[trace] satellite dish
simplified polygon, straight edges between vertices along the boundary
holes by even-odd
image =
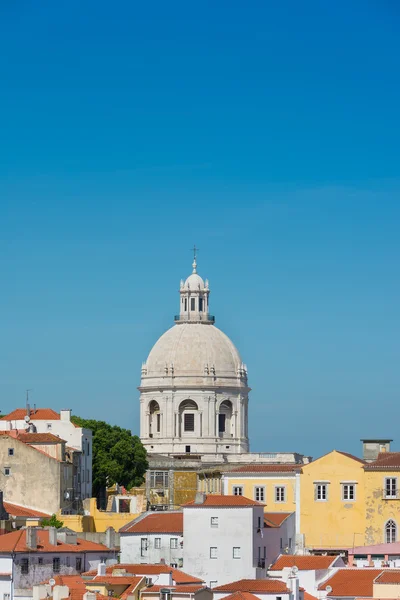
[[[29,415],[25,415],[24,419],[27,424],[30,420],[30,419]]]
[[[49,585],[53,587],[54,585],[55,587],[56,582],[54,578],[50,578],[52,579],[49,579]]]
[[[327,593],[328,593],[332,592],[332,588],[329,584],[327,587],[326,585],[326,589]]]
[[[293,574],[297,574],[299,570],[297,566],[294,565],[292,568],[292,572]]]

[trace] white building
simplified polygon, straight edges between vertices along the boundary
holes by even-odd
[[[163,561],[174,568],[182,567],[183,559],[183,512],[156,512],[144,513],[120,529],[121,563],[146,563],[155,564]]]
[[[180,286],[180,310],[173,327],[163,334],[154,346],[142,368],[140,406],[140,437],[148,453],[171,454],[195,454],[215,456],[238,455],[248,452],[248,394],[250,390],[247,380],[247,370],[236,348],[229,338],[214,325],[214,318],[209,312],[209,285],[197,273],[197,265],[194,259],[192,274]]]
[[[273,579],[260,579],[256,580],[244,579],[219,586],[213,589],[213,596],[214,600],[285,600],[304,600],[304,592],[300,589],[298,578],[292,575],[287,584],[281,581]]]
[[[183,548],[183,565],[184,569],[195,576],[203,579],[209,587],[214,587],[240,578],[255,579],[265,574],[264,563],[264,511],[261,503],[239,496],[206,495],[198,492],[195,501],[183,506],[184,541]]]
[[[306,590],[309,594],[317,596],[319,585],[334,574],[340,569],[346,566],[342,558],[336,555],[315,556],[311,555],[306,556],[298,555],[281,555],[268,570],[268,575],[281,580],[287,584],[294,568],[299,580],[299,585]]]
[[[26,409],[20,408],[13,411],[9,414],[0,419],[0,431],[21,430],[31,433],[51,433],[59,437],[67,442],[67,446],[74,451],[80,453],[77,459],[74,490],[77,490],[80,495],[79,501],[92,497],[92,432],[88,429],[78,427],[71,422],[71,409],[62,410],[58,413],[52,409],[46,408],[37,408],[31,409],[28,405]],[[71,497],[71,505],[76,499]]]

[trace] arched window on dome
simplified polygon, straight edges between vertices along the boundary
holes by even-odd
[[[159,405],[157,401],[153,400],[149,404],[149,433],[151,438],[156,433],[161,433],[161,414]]]
[[[180,421],[180,436],[189,434],[195,434],[197,425],[197,414],[198,408],[197,404],[192,400],[188,399],[181,402],[179,407]]]
[[[220,404],[218,416],[218,432],[220,437],[227,436],[231,435],[232,421],[232,417],[233,409],[231,401],[225,400]]]
[[[394,520],[390,519],[392,520],[387,521],[385,527],[385,534],[384,539],[385,543],[392,543],[397,541],[397,526]]]

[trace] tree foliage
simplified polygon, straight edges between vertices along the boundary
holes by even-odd
[[[111,425],[103,421],[87,420],[73,415],[71,420],[78,426],[92,430],[93,436],[93,471],[92,475],[93,493],[97,498],[105,487],[117,483],[129,489],[134,486],[143,484],[145,471],[148,467],[147,454],[138,436],[132,434],[130,430]]]
[[[56,514],[53,514],[49,519],[45,518],[41,520],[41,526],[43,527],[47,526],[54,527],[58,529],[62,528],[64,524],[65,523],[59,520],[58,521]]]

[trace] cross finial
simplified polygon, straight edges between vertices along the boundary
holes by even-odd
[[[192,249],[194,257],[194,259],[192,265],[193,269],[193,273],[196,273],[197,271],[197,260],[196,262],[197,256],[197,252],[200,250],[194,245],[193,249]]]

